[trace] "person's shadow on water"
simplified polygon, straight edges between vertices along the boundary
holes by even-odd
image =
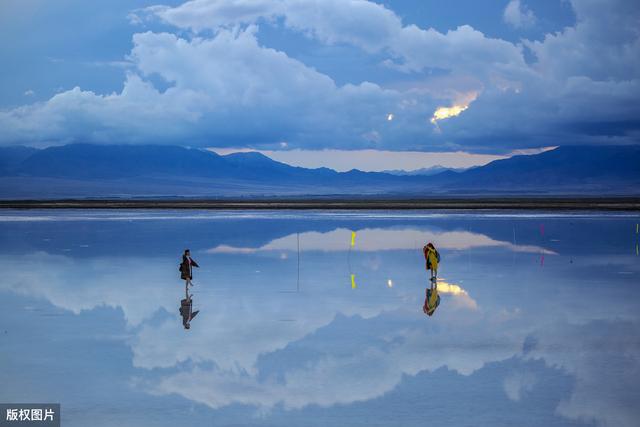
[[[423,307],[423,311],[426,315],[431,316],[433,315],[436,309],[440,303],[440,297],[438,293],[436,280],[431,280],[431,286],[425,289],[425,301]]]
[[[182,321],[184,329],[190,329],[190,323],[195,317],[199,312],[199,310],[194,311],[192,310],[193,306],[193,300],[192,296],[187,291],[186,298],[181,300],[180,305],[179,312],[182,317]]]

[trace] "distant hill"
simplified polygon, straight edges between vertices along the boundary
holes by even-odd
[[[217,154],[202,150],[194,150],[176,146],[132,145],[105,145],[71,144],[63,146],[47,148],[36,152],[27,158],[16,168],[16,172],[28,176],[51,177],[77,179],[111,179],[166,175],[177,176],[219,177],[232,176],[238,172],[238,168],[226,162]]]
[[[4,147],[0,148],[0,176],[7,175],[11,175],[16,173],[16,170],[24,160],[39,151],[34,148],[19,146],[11,146],[9,147]]]
[[[328,168],[310,169],[295,167],[275,161],[264,155],[256,152],[236,153],[222,156],[208,150],[188,148],[177,146],[145,145],[108,145],[70,144],[64,146],[52,147],[41,150],[36,150],[13,168],[14,173],[25,176],[99,180],[110,179],[161,177],[192,178],[213,178],[249,181],[255,180],[262,181],[301,179],[315,178],[330,179],[349,177],[356,178],[370,175],[359,171],[344,173],[339,173]]]
[[[640,146],[564,146],[535,155],[522,155],[492,162],[482,167],[474,168],[459,174],[447,172],[432,177],[434,184],[446,186],[448,190],[483,191],[507,191],[514,190],[524,192],[535,191],[585,193],[595,194],[602,192],[610,194],[619,193],[627,193],[640,194]]]
[[[559,194],[584,195],[640,194],[640,146],[614,146],[562,147],[535,155],[517,156],[460,172],[450,170],[427,176],[419,174],[399,176],[387,173],[374,173],[355,170],[340,173],[327,168],[309,169],[287,165],[256,152],[236,153],[222,156],[210,151],[173,146],[143,145],[105,145],[71,144],[43,149],[20,147],[0,148],[0,198],[147,197],[250,197],[273,196],[361,196],[384,195],[396,197],[422,197],[464,194],[482,195],[527,194]]]
[[[430,167],[411,170],[387,170],[381,171],[384,173],[401,176],[429,176],[438,174],[446,171],[450,171],[459,173],[468,170],[468,168],[449,168],[438,165]]]
[[[352,171],[341,173],[327,168],[311,169],[296,167],[275,161],[259,153],[238,153],[222,156],[207,150],[172,146],[146,145],[106,145],[71,144],[32,151],[18,159],[14,147],[0,148],[0,158],[11,164],[11,168],[6,168],[0,189],[0,198],[118,197],[194,197],[326,194],[346,194],[352,192],[376,194],[393,191],[403,179],[385,174]]]

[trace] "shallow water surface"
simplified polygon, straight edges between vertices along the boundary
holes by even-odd
[[[350,425],[547,426],[582,425],[635,426],[640,424],[640,257],[638,253],[637,214],[518,212],[409,212],[89,211],[4,211],[0,213],[0,338],[0,402],[61,402],[63,426],[286,425]],[[441,253],[438,287],[442,302],[431,318],[422,311],[428,281],[421,247],[431,240]],[[178,271],[181,253],[187,247],[201,267],[194,270],[193,310],[200,310],[187,331],[178,310],[186,292]]]

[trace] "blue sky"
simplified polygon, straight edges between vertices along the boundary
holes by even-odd
[[[41,0],[7,0],[0,5],[0,54],[4,60],[0,87],[0,143],[44,146],[74,142],[115,143],[165,143],[204,147],[285,150],[298,149],[308,158],[308,150],[371,150],[427,152],[462,152],[495,155],[567,144],[636,143],[639,129],[640,59],[640,3],[627,0],[528,0],[454,1],[390,1],[382,3],[334,0],[171,1],[49,2]]]

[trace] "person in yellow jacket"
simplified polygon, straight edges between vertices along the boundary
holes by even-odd
[[[431,272],[430,281],[436,281],[437,275],[438,265],[440,261],[440,256],[433,243],[429,242],[428,244],[423,247],[423,253],[425,258],[426,264],[426,269]]]

